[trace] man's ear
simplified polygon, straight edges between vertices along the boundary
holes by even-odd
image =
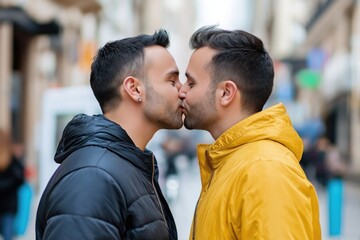
[[[220,104],[224,106],[226,106],[230,104],[236,96],[238,90],[236,85],[233,81],[229,80],[228,80],[220,83],[218,87],[220,89],[221,93]]]
[[[123,87],[126,94],[135,101],[137,102],[141,102],[142,100],[143,90],[143,85],[141,81],[137,78],[132,76],[128,76],[128,77],[124,79],[123,83]]]

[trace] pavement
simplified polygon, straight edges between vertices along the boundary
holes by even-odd
[[[178,185],[173,185],[173,187],[178,187],[178,195],[170,204],[177,225],[179,236],[179,240],[184,240],[188,239],[191,224],[196,202],[200,191],[200,185],[199,170],[196,161],[190,162],[185,158],[179,158],[177,162],[179,170],[179,178]],[[320,218],[322,229],[323,240],[360,240],[360,182],[352,181],[344,181],[343,209],[341,235],[337,236],[329,236],[328,221],[328,201],[327,190],[315,182],[314,185],[317,191],[320,205]],[[39,196],[36,194],[32,206],[32,211],[30,215],[29,224],[25,235],[16,238],[16,240],[31,240],[35,239],[35,221],[36,209],[38,202]],[[160,178],[161,185],[165,188],[165,184],[164,179]],[[164,166],[160,166],[160,169],[164,169]]]

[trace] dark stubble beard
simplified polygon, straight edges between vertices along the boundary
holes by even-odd
[[[183,125],[182,116],[181,111],[173,106],[168,102],[164,100],[164,97],[157,93],[152,86],[147,83],[145,86],[147,94],[146,97],[146,104],[144,112],[145,116],[150,122],[154,122],[158,124],[161,129],[180,129]],[[180,104],[180,99],[179,102]]]
[[[202,99],[201,98],[198,102],[188,107],[191,109],[187,109],[187,115],[185,115],[184,124],[185,128],[190,129],[199,129],[208,130],[208,126],[212,123],[213,123],[216,116],[215,92],[215,87],[209,86],[208,89],[204,95]]]

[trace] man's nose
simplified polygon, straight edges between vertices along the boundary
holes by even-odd
[[[178,94],[178,98],[182,100],[186,98],[186,94],[184,90],[183,91],[183,87],[184,85],[179,89]]]
[[[176,88],[177,88],[179,92],[180,90],[181,89],[183,85],[179,80],[176,84]]]

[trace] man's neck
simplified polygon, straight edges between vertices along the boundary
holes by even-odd
[[[125,114],[132,111],[126,111],[120,110],[122,111],[114,111],[104,114],[107,118],[116,123],[120,125],[127,133],[137,147],[143,151],[144,151],[146,146],[153,136],[158,129],[153,126],[151,126],[141,114],[136,114],[136,112],[132,112],[132,114]]]
[[[219,120],[217,124],[211,128],[209,132],[215,140],[220,137],[223,133],[233,126],[237,124],[239,122],[250,116],[251,114],[244,112],[240,112],[230,111],[232,112],[222,114],[223,117]]]

